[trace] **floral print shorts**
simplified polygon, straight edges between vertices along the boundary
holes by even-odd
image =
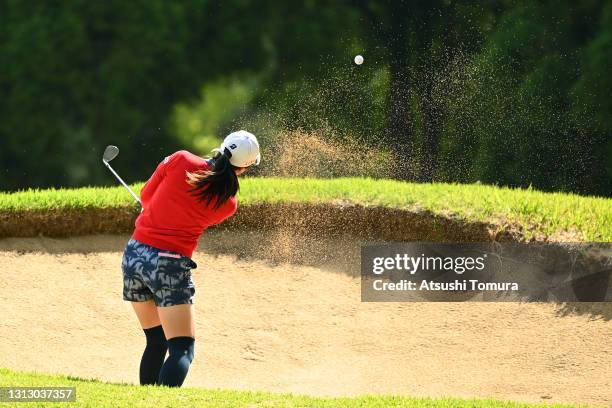
[[[153,299],[157,306],[164,307],[182,304],[192,304],[195,293],[195,288],[191,276],[191,269],[197,268],[197,264],[190,258],[177,253],[156,248],[130,238],[125,248],[122,261],[122,266],[124,282],[123,289],[123,299],[127,301],[140,302]]]

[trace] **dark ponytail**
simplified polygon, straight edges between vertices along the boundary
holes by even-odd
[[[235,173],[235,167],[230,163],[228,154],[217,151],[210,160],[210,167],[206,170],[200,170],[195,173],[187,172],[187,183],[194,187],[187,192],[194,192],[193,196],[196,196],[207,205],[214,203],[214,208],[217,209],[238,192],[239,188],[239,184],[237,176]]]

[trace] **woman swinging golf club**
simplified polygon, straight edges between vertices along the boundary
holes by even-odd
[[[195,290],[190,271],[198,266],[191,258],[200,236],[207,227],[221,222],[236,212],[237,202],[235,196],[239,188],[238,176],[245,172],[250,166],[259,164],[260,158],[259,145],[255,135],[242,130],[228,135],[212,157],[206,160],[185,150],[179,151],[165,158],[158,166],[141,191],[143,209],[135,224],[135,230],[124,251],[122,266],[124,280],[123,299],[131,303],[146,337],[146,346],[140,363],[140,383],[173,386],[182,386],[194,356],[195,329],[193,299]],[[170,355],[165,359],[167,350]]]

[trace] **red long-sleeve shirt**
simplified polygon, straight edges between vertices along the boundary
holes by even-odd
[[[233,196],[218,209],[214,209],[211,205],[207,205],[187,191],[193,187],[186,182],[186,173],[208,168],[208,164],[206,160],[185,150],[181,150],[174,153],[163,160],[141,190],[141,200],[144,209],[136,219],[134,232],[132,238],[146,244],[157,248],[176,252],[184,256],[191,257],[204,230],[210,226],[221,222],[233,214],[237,207],[237,200]]]

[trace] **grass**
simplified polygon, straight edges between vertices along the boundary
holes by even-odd
[[[531,232],[540,232],[549,235],[563,231],[577,232],[586,241],[612,242],[612,199],[561,193],[546,193],[529,189],[516,189],[474,184],[467,185],[438,183],[424,184],[362,178],[317,179],[307,178],[246,178],[241,181],[240,205],[267,203],[333,203],[337,202],[405,209],[428,210],[436,214],[457,216],[467,221],[502,221],[516,222],[524,226],[528,237]],[[134,205],[133,200],[122,186],[110,188],[95,188],[35,190],[31,189],[14,193],[0,193],[0,212],[73,208],[103,208]],[[144,183],[137,183],[133,185],[137,194]]]
[[[577,405],[543,404],[530,404],[488,399],[484,400],[465,400],[452,398],[436,399],[389,396],[369,396],[353,398],[318,398],[289,394],[219,390],[212,390],[188,387],[174,388],[108,383],[74,377],[26,372],[21,372],[0,368],[0,387],[19,387],[30,386],[34,387],[69,386],[76,386],[76,403],[20,403],[19,407],[47,406],[68,407],[145,407],[158,406],[183,408],[195,406],[230,407],[398,407],[425,408],[482,408],[493,407],[498,408],[557,407],[576,407]],[[7,403],[7,407],[15,405]]]

